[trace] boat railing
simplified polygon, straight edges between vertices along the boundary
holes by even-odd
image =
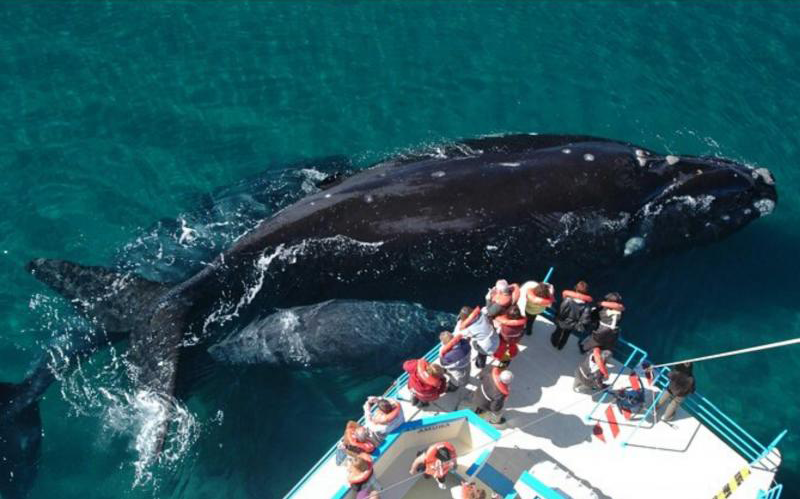
[[[755,499],[779,499],[781,495],[783,487],[782,484],[777,484],[768,491],[759,491],[759,496]]]

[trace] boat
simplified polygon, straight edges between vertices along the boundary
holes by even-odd
[[[462,484],[471,483],[487,492],[486,496],[507,499],[565,499],[638,498],[779,499],[783,487],[774,480],[782,458],[777,447],[786,430],[769,443],[763,444],[699,392],[688,396],[671,422],[658,421],[656,406],[668,383],[668,367],[651,371],[641,368],[649,361],[647,352],[622,338],[614,348],[610,369],[610,388],[593,395],[576,393],[573,389],[573,372],[582,359],[573,336],[563,350],[555,350],[548,339],[555,326],[552,308],[536,317],[532,335],[524,337],[518,355],[509,366],[515,377],[502,414],[508,419],[501,427],[486,422],[469,407],[478,369],[472,365],[470,384],[420,409],[411,404],[406,373],[396,379],[383,395],[400,402],[406,420],[372,453],[373,475],[380,485],[380,499],[461,498]],[[286,495],[284,499],[352,499],[358,496],[346,479],[345,466],[337,466],[335,443]],[[419,474],[409,475],[409,467],[417,453],[442,440],[454,445],[458,463],[447,477],[446,490]],[[644,390],[645,400],[636,413],[616,403],[614,393],[622,389]],[[427,361],[436,362],[439,350],[438,343],[424,356]],[[552,268],[543,281],[549,281]]]

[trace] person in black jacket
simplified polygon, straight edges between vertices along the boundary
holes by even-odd
[[[575,286],[573,291],[567,290],[562,291],[562,301],[555,322],[557,327],[551,336],[551,343],[556,349],[562,350],[568,340],[570,334],[575,334],[578,338],[578,345],[580,349],[580,343],[588,333],[591,321],[590,317],[592,297],[588,295],[588,284],[584,281],[579,281]]]
[[[592,324],[597,324],[591,335],[578,344],[581,353],[585,353],[599,346],[602,350],[612,350],[616,344],[619,336],[621,319],[625,308],[623,304],[621,295],[616,292],[612,292],[605,295],[604,299],[599,303],[599,307],[594,308],[590,314]]]
[[[692,363],[686,363],[675,365],[668,375],[670,380],[665,393],[662,396],[658,403],[658,409],[669,402],[667,407],[661,418],[662,421],[671,421],[675,413],[685,398],[695,391],[695,382]]]
[[[480,382],[473,395],[473,402],[476,407],[475,412],[488,421],[493,424],[498,425],[505,423],[505,418],[500,415],[505,402],[509,394],[510,385],[513,379],[513,374],[507,370],[502,370],[496,367],[487,366],[480,374]]]

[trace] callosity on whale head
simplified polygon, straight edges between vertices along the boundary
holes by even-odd
[[[662,252],[700,243],[716,241],[762,216],[769,214],[774,210],[777,200],[774,178],[766,168],[752,168],[730,160],[712,157],[672,156],[656,156],[637,148],[635,154],[637,163],[644,175],[660,179],[650,198],[633,216],[630,236],[626,242],[623,251],[626,256],[637,253]]]

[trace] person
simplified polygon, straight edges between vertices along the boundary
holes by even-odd
[[[491,321],[484,311],[479,307],[472,308],[465,306],[460,311],[458,320],[454,329],[456,333],[461,333],[463,336],[472,340],[472,346],[477,353],[475,361],[475,365],[480,369],[486,365],[486,359],[496,351],[499,345],[499,337]]]
[[[448,382],[447,387],[448,392],[454,391],[464,384],[469,376],[470,366],[471,346],[469,340],[461,334],[454,335],[448,331],[443,331],[440,335],[441,346],[439,356],[439,361],[445,371]]]
[[[507,313],[495,317],[493,323],[500,336],[500,341],[497,349],[493,356],[500,361],[502,367],[506,367],[510,362],[518,353],[518,345],[525,331],[527,320],[516,307],[511,307]]]
[[[480,488],[473,482],[468,482],[462,481],[461,486],[461,492],[460,499],[486,499],[486,491]]]
[[[591,304],[593,300],[588,293],[588,284],[584,281],[580,281],[574,286],[574,290],[563,290],[562,295],[562,301],[555,322],[557,327],[551,336],[551,344],[560,351],[565,345],[571,333],[578,337],[578,349],[582,348],[580,344],[588,333],[591,320]]]
[[[554,287],[549,283],[538,283],[534,281],[529,281],[524,283],[520,290],[520,296],[517,302],[520,313],[524,315],[527,319],[527,327],[525,331],[525,335],[531,335],[536,316],[554,303]]]
[[[580,347],[581,353],[586,353],[596,347],[603,349],[611,350],[615,346],[619,336],[621,317],[625,308],[622,302],[622,298],[619,293],[613,292],[605,295],[604,300],[600,302],[599,307],[596,311],[597,326],[590,336],[580,343]]]
[[[415,459],[412,463],[409,474],[422,473],[425,478],[434,477],[440,489],[445,489],[445,482],[448,473],[455,468],[457,457],[456,451],[453,445],[445,440],[432,445],[425,451],[420,451]]]
[[[473,397],[473,403],[476,407],[475,412],[488,421],[493,424],[500,425],[506,422],[505,418],[501,414],[505,402],[510,392],[510,385],[513,380],[513,373],[508,370],[501,369],[497,367],[488,367],[480,374],[480,383],[474,392]]]
[[[347,480],[349,485],[355,490],[357,494],[366,493],[360,497],[366,497],[371,499],[376,497],[376,493],[381,488],[374,476],[373,469],[373,461],[371,455],[364,453],[351,457],[347,467]]]
[[[573,388],[576,392],[583,393],[591,393],[592,391],[605,389],[606,385],[602,382],[610,377],[606,361],[611,355],[611,350],[603,350],[599,347],[594,347],[577,368],[574,374],[574,379]]]
[[[486,297],[486,303],[485,312],[488,317],[493,318],[499,315],[506,313],[510,307],[518,303],[520,292],[520,287],[516,284],[509,284],[504,278],[496,281],[495,286],[488,291]]]
[[[346,425],[345,432],[341,441],[343,447],[346,453],[352,456],[362,453],[371,454],[375,449],[375,444],[369,438],[369,434],[366,428],[354,421],[348,421]]]
[[[441,365],[428,362],[423,358],[405,361],[402,368],[408,373],[408,386],[412,396],[412,404],[417,407],[426,407],[429,403],[438,399],[446,390],[447,384],[444,378],[444,370]]]
[[[691,362],[686,362],[673,367],[668,376],[670,380],[665,393],[661,397],[657,406],[657,410],[668,403],[667,407],[661,418],[662,421],[672,421],[676,412],[686,397],[695,392],[695,380],[693,374],[693,366]]]
[[[404,416],[400,402],[386,398],[370,396],[367,399],[363,407],[365,426],[369,433],[370,439],[378,443],[382,442],[388,434],[392,432],[404,422]]]

